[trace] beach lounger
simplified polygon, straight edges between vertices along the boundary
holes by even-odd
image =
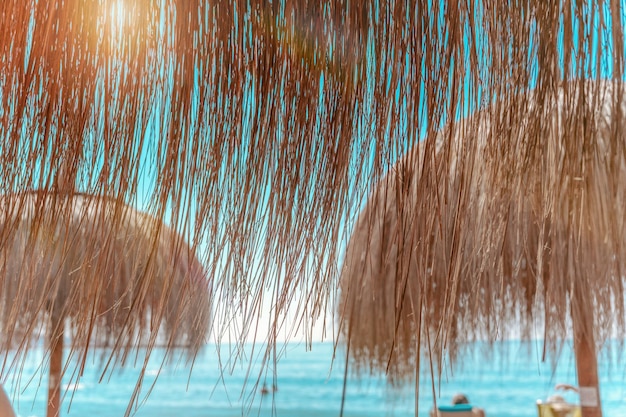
[[[430,417],[475,417],[472,411],[472,406],[463,404],[464,405],[446,406],[439,406],[437,411],[435,414],[434,410],[431,410]]]
[[[580,406],[573,406],[569,409],[565,409],[562,407],[558,407],[554,404],[548,403],[544,403],[541,401],[537,401],[538,417],[582,417],[582,414]]]
[[[436,415],[432,412],[431,413],[431,417],[475,417],[472,411],[441,411],[439,410]]]

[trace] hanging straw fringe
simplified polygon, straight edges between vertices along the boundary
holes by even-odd
[[[275,307],[273,330],[293,334],[303,322],[306,335],[318,319],[323,321],[333,299],[342,251],[366,196],[382,179],[385,198],[369,211],[382,212],[391,229],[369,215],[363,215],[355,228],[386,241],[377,257],[393,266],[400,279],[372,297],[389,297],[390,317],[399,334],[408,334],[407,293],[417,291],[424,297],[443,292],[442,309],[428,310],[422,318],[438,328],[431,340],[441,346],[458,336],[458,324],[480,315],[491,318],[474,330],[494,337],[507,319],[508,303],[524,302],[523,312],[534,311],[533,297],[543,297],[549,307],[547,321],[561,314],[568,282],[541,277],[573,268],[566,252],[577,259],[597,256],[591,264],[609,277],[621,277],[620,206],[623,147],[620,122],[601,124],[598,115],[619,115],[620,87],[600,99],[582,79],[604,77],[622,80],[624,64],[622,9],[618,2],[472,1],[338,1],[63,0],[4,0],[0,11],[0,191],[4,196],[27,191],[67,189],[134,204],[146,202],[146,212],[190,238],[215,285],[217,338],[243,341],[259,327],[258,311],[268,296]],[[463,296],[467,288],[500,296],[475,305]],[[447,280],[410,281],[409,273],[438,276],[441,267]],[[512,289],[497,277],[527,275]],[[295,308],[298,315],[292,327],[282,328],[282,319]],[[607,297],[617,294],[618,278],[610,278]],[[242,329],[227,328],[233,316],[242,316]],[[619,316],[599,309],[597,319],[606,321]],[[562,233],[568,239],[565,249],[552,244]],[[414,152],[413,160],[393,165],[401,156]],[[477,129],[488,129],[478,147]],[[610,139],[599,142],[601,128],[607,130]],[[27,206],[12,206],[18,219]],[[529,225],[521,231],[508,226],[518,223]],[[507,251],[519,241],[524,251]],[[115,212],[113,223],[120,223],[122,212]],[[472,270],[477,281],[463,281]],[[484,240],[493,233],[500,243]],[[453,129],[443,127],[463,118]],[[11,225],[2,235],[15,234]]]

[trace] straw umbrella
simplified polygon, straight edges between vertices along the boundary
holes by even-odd
[[[308,331],[321,319],[335,287],[336,257],[343,246],[343,226],[358,212],[361,193],[377,181],[396,155],[418,140],[425,129],[436,130],[448,114],[453,116],[537,84],[536,102],[547,101],[562,78],[600,75],[622,79],[624,64],[623,4],[616,1],[483,1],[453,2],[382,0],[359,1],[137,0],[6,0],[0,8],[0,128],[1,141],[0,188],[4,194],[25,188],[46,187],[61,162],[71,161],[81,182],[107,194],[133,199],[139,194],[139,177],[146,173],[153,176],[153,214],[171,210],[173,222],[193,230],[205,242],[207,263],[220,278],[215,285],[220,301],[216,315],[226,324],[236,311],[247,324],[255,322],[262,296],[270,287],[276,298],[275,326],[290,307],[298,310],[295,326],[303,322]],[[494,168],[516,158],[517,148],[501,147]],[[508,118],[527,118],[527,109],[520,105],[507,112]],[[235,337],[242,343],[255,328],[246,324]],[[541,135],[528,136],[527,151],[541,145]],[[573,117],[581,123],[593,114],[584,110]],[[501,180],[505,190],[514,184],[514,175]],[[195,218],[186,210],[194,198]]]
[[[18,346],[20,354],[25,355],[32,345],[30,341],[44,329],[49,353],[48,417],[59,415],[62,376],[70,372],[71,378],[79,378],[86,363],[88,350],[94,347],[108,349],[111,355],[102,357],[105,370],[126,364],[134,350],[146,348],[145,361],[155,346],[164,346],[168,357],[175,348],[183,348],[192,359],[204,343],[209,324],[209,284],[203,268],[192,250],[179,235],[156,219],[113,199],[88,195],[46,192],[25,192],[0,197],[0,319],[3,352]],[[63,353],[77,357],[78,368],[72,371],[63,361]],[[71,338],[69,352],[64,352],[64,337],[68,332]],[[142,372],[133,397],[137,396],[143,376]]]
[[[375,188],[353,230],[342,267],[340,314],[345,342],[356,365],[385,372],[393,382],[417,374],[424,353],[434,372],[441,372],[446,355],[454,362],[465,343],[480,340],[494,341],[511,336],[529,340],[542,331],[546,350],[554,351],[565,338],[573,338],[583,416],[601,416],[598,383],[596,349],[612,336],[624,337],[624,275],[626,212],[623,202],[626,191],[626,89],[622,83],[579,81],[565,84],[548,100],[539,102],[534,92],[508,97],[428,137],[405,156]],[[594,116],[583,122],[577,115],[580,111]],[[528,137],[543,138],[530,147]],[[521,113],[528,117],[510,117]]]
[[[425,128],[439,127],[445,113],[454,114],[464,106],[491,103],[506,93],[539,84],[538,96],[548,96],[563,76],[588,76],[592,67],[610,68],[608,76],[621,77],[624,58],[621,2],[476,1],[456,2],[381,0],[359,1],[135,0],[6,0],[0,10],[0,133],[3,139],[0,190],[11,193],[23,187],[43,187],[62,161],[74,161],[81,181],[113,195],[137,198],[139,177],[146,172],[154,176],[155,213],[172,209],[173,217],[206,238],[208,265],[224,266],[226,278],[219,281],[225,322],[234,310],[245,312],[244,320],[250,323],[269,280],[276,282],[276,296],[299,308],[298,321],[313,324],[332,294],[344,223],[357,213],[353,203],[387,167],[387,161],[408,143],[415,143]],[[187,196],[195,197],[196,218],[185,217]],[[285,270],[290,274],[282,283],[278,278]],[[293,296],[295,287],[307,295]]]

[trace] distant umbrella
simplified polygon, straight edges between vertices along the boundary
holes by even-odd
[[[112,199],[87,195],[39,192],[24,192],[0,197],[0,319],[3,352],[19,345],[19,352],[25,355],[44,323],[50,354],[50,370],[47,415],[59,415],[61,377],[70,370],[63,363],[63,339],[68,330],[71,337],[69,354],[78,356],[79,373],[85,365],[87,352],[92,347],[108,348],[112,356],[103,362],[105,369],[125,365],[134,349],[146,348],[146,360],[154,346],[164,346],[168,355],[174,348],[183,347],[192,358],[205,342],[209,326],[210,286],[203,268],[194,252],[180,236],[157,219]],[[137,395],[143,376],[142,372],[133,397]]]
[[[624,85],[589,81],[566,84],[548,100],[537,102],[532,92],[509,97],[428,137],[395,165],[387,177],[374,190],[353,230],[342,269],[340,310],[343,335],[355,364],[386,372],[391,381],[416,375],[422,355],[429,355],[435,372],[441,371],[446,354],[454,361],[459,350],[469,342],[480,340],[494,341],[513,336],[529,340],[539,328],[543,333],[546,349],[554,350],[565,338],[573,337],[584,416],[600,416],[596,350],[611,336],[624,337],[624,263],[626,252],[626,101]],[[586,120],[578,114],[591,114]]]

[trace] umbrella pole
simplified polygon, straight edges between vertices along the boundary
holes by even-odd
[[[575,286],[579,291],[575,290],[573,296],[575,303],[571,307],[572,320],[574,336],[574,351],[576,359],[577,374],[582,417],[602,417],[602,412],[600,398],[597,357],[593,332],[593,310],[590,308],[583,308],[586,304],[586,300],[580,286]]]
[[[61,378],[63,351],[63,331],[57,332],[55,327],[53,326],[49,333],[49,341],[51,350],[49,376],[47,411],[46,417],[58,417],[60,413],[60,398]]]

